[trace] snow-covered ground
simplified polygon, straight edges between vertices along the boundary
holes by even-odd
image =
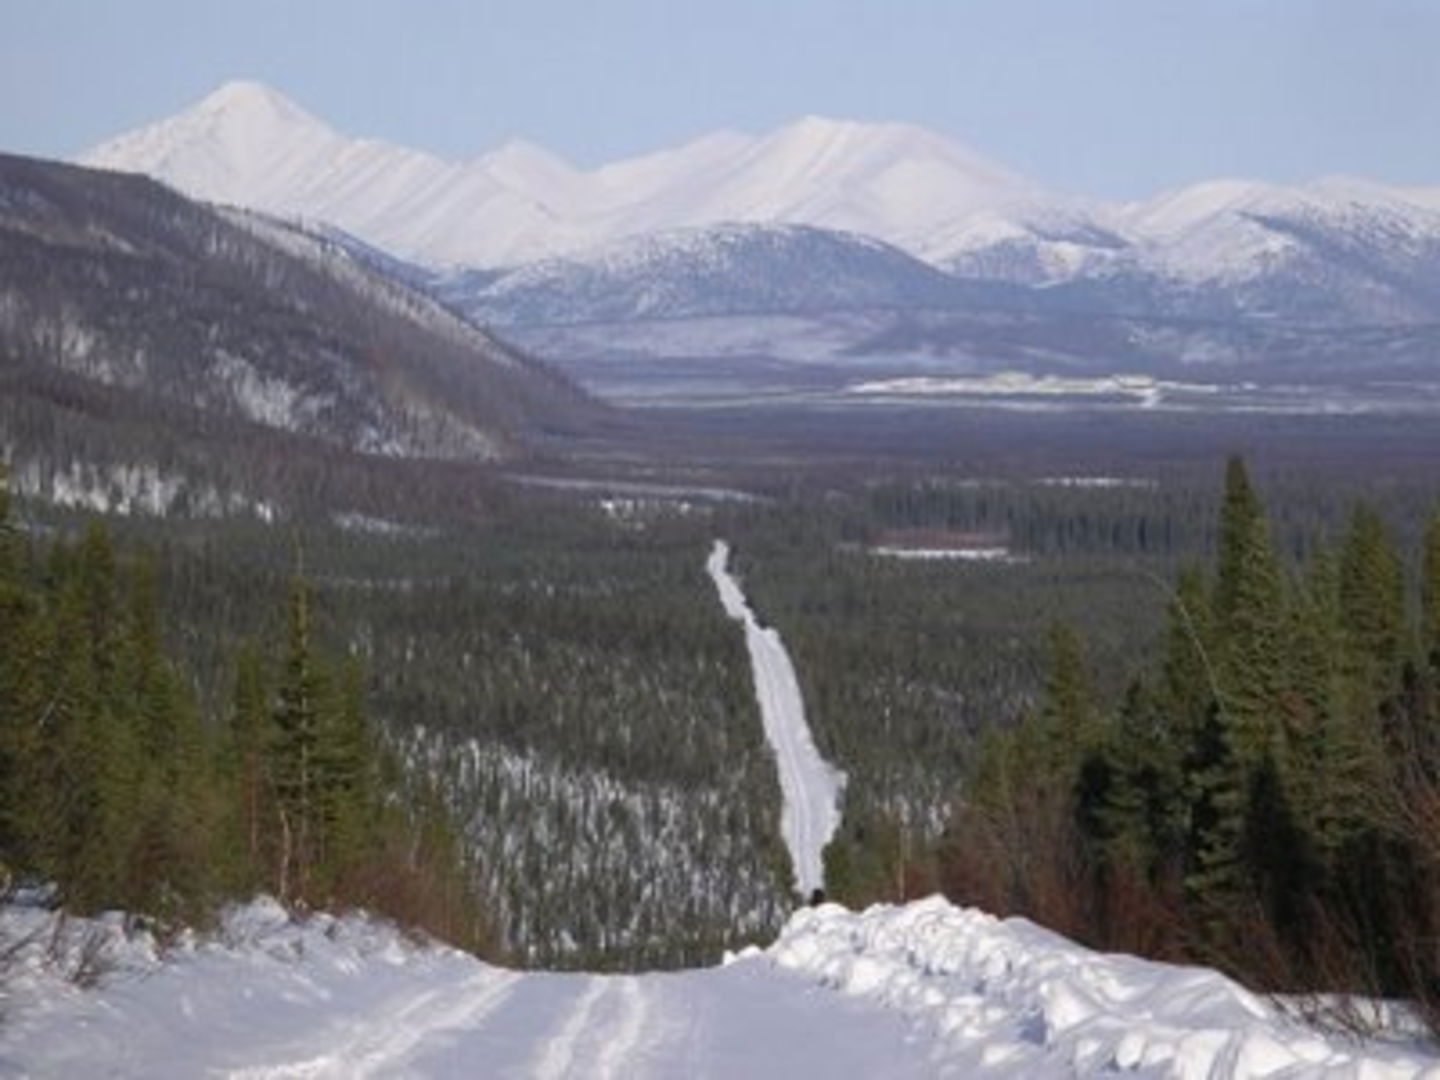
[[[1092,953],[1023,920],[1001,920],[933,898],[897,908],[878,906],[858,915],[833,905],[797,912],[774,945],[717,968],[680,973],[612,976],[520,973],[489,966],[463,953],[413,942],[386,925],[355,917],[292,922],[279,906],[265,899],[231,912],[213,939],[180,941],[162,959],[147,936],[127,937],[116,923],[70,922],[58,948],[49,948],[54,928],[45,912],[12,908],[0,913],[6,972],[0,991],[0,1075],[24,1077],[229,1077],[233,1078],[492,1077],[564,1078],[1031,1077],[1124,1075],[1184,1078],[1432,1078],[1440,1076],[1440,1059],[1413,1034],[1366,1044],[1316,1033],[1215,973]],[[101,940],[98,986],[81,991],[46,966],[47,952],[75,964],[86,940]]]
[[[729,545],[717,539],[707,562],[707,572],[713,578],[726,614],[743,624],[766,737],[775,753],[782,794],[782,836],[793,862],[797,888],[803,897],[824,885],[822,854],[840,822],[839,801],[846,776],[820,756],[811,737],[795,670],[776,629],[760,625],[735,578],[728,572]]]

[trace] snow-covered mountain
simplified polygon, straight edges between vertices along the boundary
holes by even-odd
[[[1077,201],[1054,198],[1023,201],[957,218],[936,230],[919,245],[924,258],[959,277],[1032,286],[1046,286],[1086,277],[1103,276],[1132,260],[1137,240],[1119,225],[1116,212]]]
[[[1329,179],[1294,188],[1233,180],[1211,181],[1173,191],[1115,214],[1118,233],[1131,239],[1106,265],[1072,280],[1084,285],[1085,307],[1158,315],[1228,319],[1259,317],[1318,325],[1425,323],[1440,316],[1440,212],[1419,205],[1392,189],[1360,181]]]
[[[617,240],[571,255],[540,260],[495,277],[462,274],[436,286],[440,295],[475,319],[495,324],[525,325],[612,322],[704,316],[822,311],[860,307],[947,307],[959,300],[964,287],[956,279],[892,246],[863,236],[797,225],[730,224],[711,227],[663,231]]]
[[[862,233],[915,251],[945,222],[1045,194],[1040,186],[926,130],[902,124],[866,124],[807,117],[760,138],[726,131],[671,149],[583,172],[538,147],[515,141],[467,163],[455,163],[375,140],[347,138],[269,88],[249,81],[228,83],[188,111],[110,140],[82,157],[86,165],[150,174],[195,197],[328,221],[396,255],[434,266],[508,266],[653,231],[733,222],[792,223]]]
[[[898,261],[900,251],[956,278],[1035,290],[1032,305],[1088,314],[1219,319],[1260,318],[1325,325],[1418,324],[1440,319],[1440,187],[1391,188],[1359,180],[1329,179],[1291,188],[1237,180],[1206,181],[1133,205],[1105,205],[1049,189],[930,131],[903,124],[861,123],[808,117],[761,136],[724,131],[672,148],[584,172],[536,145],[516,141],[462,164],[375,140],[348,138],[263,85],[230,82],[189,111],[109,141],[83,157],[88,164],[153,175],[194,196],[328,223],[392,254],[444,274],[450,300],[494,322],[562,322],[784,311],[885,305],[974,307],[995,299],[984,291],[942,289],[935,275]]]

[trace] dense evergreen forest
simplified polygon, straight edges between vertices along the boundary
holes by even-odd
[[[1323,483],[1302,475],[1264,474],[1269,512],[1238,459],[1224,480],[1082,485],[934,480],[872,487],[865,496],[753,522],[741,558],[752,595],[795,652],[818,742],[851,775],[843,832],[827,853],[828,885],[849,903],[914,896],[934,888],[1001,914],[1021,913],[1095,946],[1218,965],[1262,989],[1355,991],[1435,1002],[1440,891],[1434,842],[1440,784],[1440,522],[1433,485]],[[1010,561],[895,560],[874,554],[877,544],[1005,546]]]
[[[30,542],[10,524],[8,498],[0,488],[0,870],[6,886],[35,881],[55,887],[57,902],[78,913],[115,907],[153,917],[163,929],[205,921],[221,900],[267,891],[296,906],[364,906],[472,947],[485,946],[488,929],[466,874],[456,831],[436,789],[380,745],[367,715],[362,673],[356,665],[328,662],[312,640],[309,585],[297,576],[291,586],[283,636],[239,648],[225,673],[230,700],[209,716],[202,715],[190,681],[165,648],[154,558],[119,556],[103,523],[91,523],[75,541]]]
[[[795,901],[778,832],[779,793],[756,711],[744,647],[702,571],[711,539],[727,537],[757,612],[780,629],[795,658],[818,743],[849,775],[842,832],[826,855],[829,890],[854,905],[944,890],[1000,912],[1024,912],[1091,943],[1219,963],[1262,986],[1340,986],[1419,994],[1411,947],[1429,930],[1428,805],[1437,634],[1435,491],[1420,482],[1369,485],[1370,510],[1351,509],[1360,487],[1271,471],[1250,482],[1191,473],[1093,485],[1019,478],[983,481],[937,473],[918,478],[787,487],[750,501],[609,497],[600,489],[489,494],[480,524],[423,526],[352,514],[310,519],[110,517],[114,542],[80,515],[27,502],[5,541],[4,799],[3,857],[10,880],[55,880],[76,909],[118,905],[172,919],[198,917],[219,898],[264,888],[305,904],[364,903],[527,965],[627,968],[692,964],[773,932]],[[1004,560],[899,559],[876,552],[922,546],[1004,548]]]
[[[522,964],[593,968],[692,965],[773,933],[791,905],[789,867],[778,837],[779,794],[773,763],[764,745],[742,640],[720,610],[702,567],[709,526],[663,506],[624,522],[595,505],[542,494],[525,500],[522,512],[494,512],[490,528],[452,532],[346,516],[276,525],[251,517],[190,520],[133,515],[108,520],[125,550],[146,551],[162,633],[194,722],[217,754],[230,753],[236,716],[272,724],[282,710],[296,615],[295,561],[304,552],[306,635],[316,655],[335,657],[317,692],[336,709],[365,707],[382,777],[411,783],[415,808],[442,823],[461,851],[460,879],[474,896],[488,954]],[[92,529],[85,517],[30,502],[18,548],[42,564],[52,543],[67,550]],[[280,879],[221,875],[197,900],[252,888],[280,889]],[[231,830],[198,855],[204,863],[231,858],[239,834]],[[251,795],[278,783],[244,754]],[[378,904],[352,892],[315,899],[309,901]],[[19,873],[45,875],[52,869],[7,857]],[[96,904],[132,903],[106,890]]]
[[[1360,502],[1334,545],[1316,547],[1302,562],[1279,558],[1269,522],[1242,463],[1229,464],[1212,570],[1185,569],[1174,588],[1158,657],[1132,674],[1118,701],[1097,695],[1079,636],[1065,625],[1052,630],[1043,697],[1014,729],[989,732],[969,770],[965,792],[946,837],[938,869],[948,892],[996,911],[1023,913],[1100,946],[1214,963],[1265,989],[1355,992],[1418,999],[1434,1015],[1440,1000],[1440,960],[1434,945],[1440,913],[1436,816],[1440,793],[1440,516],[1431,518],[1416,549],[1398,546],[1392,528],[1372,506]]]

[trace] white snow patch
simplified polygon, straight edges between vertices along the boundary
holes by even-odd
[[[1116,489],[1129,488],[1151,490],[1157,489],[1160,485],[1157,480],[1146,478],[1103,476],[1058,476],[1042,478],[1036,482],[1041,486],[1067,488],[1090,489]]]
[[[332,519],[339,528],[348,532],[367,534],[395,539],[423,539],[436,535],[438,530],[430,527],[414,525],[356,512],[337,512],[332,515]]]
[[[848,394],[893,397],[1003,397],[1026,398],[1078,397],[1131,399],[1145,408],[1159,405],[1168,393],[1217,394],[1221,388],[1212,385],[1169,382],[1138,374],[1121,374],[1093,377],[1037,375],[1019,371],[1004,371],[984,376],[907,376],[856,382],[846,388]]]
[[[942,561],[947,560],[981,562],[1015,563],[1024,561],[1021,557],[1013,555],[1007,547],[938,548],[918,548],[890,545],[879,545],[868,548],[869,554],[879,557],[918,561]]]
[[[6,961],[1,976],[0,1074],[41,1077],[327,1077],[710,1077],[791,1080],[796,1076],[1037,1078],[1125,1074],[1174,1080],[1432,1078],[1440,1074],[1435,1045],[1402,1028],[1369,1043],[1317,1033],[1215,972],[1092,952],[1021,919],[1001,920],[933,898],[900,907],[878,906],[857,914],[832,905],[799,911],[768,950],[749,950],[720,967],[689,972],[612,976],[517,973],[440,946],[416,943],[389,925],[362,917],[317,915],[299,922],[269,899],[229,910],[214,936],[184,935],[166,950],[117,915],[58,924],[51,913],[31,908],[0,908],[0,937]],[[107,969],[91,990],[75,986],[67,967],[99,941]]]
[[[61,465],[32,459],[14,464],[11,478],[17,495],[50,502],[57,506],[125,516],[141,515],[159,517],[180,513],[193,518],[224,518],[249,513],[271,523],[277,514],[274,505],[253,501],[233,492],[224,493],[210,485],[193,483],[178,474],[165,472],[151,464],[100,465],[78,462]]]

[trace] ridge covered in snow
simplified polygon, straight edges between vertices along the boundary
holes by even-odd
[[[840,309],[857,306],[893,307],[948,306],[960,291],[959,281],[892,246],[862,235],[799,225],[725,224],[711,227],[666,230],[618,239],[573,254],[538,260],[477,284],[469,273],[441,279],[432,287],[453,306],[483,323],[548,325]]]
[[[468,162],[453,162],[376,140],[347,138],[270,89],[249,81],[226,84],[188,111],[107,141],[81,157],[85,165],[151,174],[198,198],[329,221],[395,254],[434,266],[509,266],[625,236],[734,221],[795,223],[863,233],[909,248],[926,240],[938,223],[1043,193],[1041,186],[925,129],[903,124],[870,124],[808,116],[761,137],[724,131],[681,146],[582,172],[542,148],[516,141]]]
[[[516,281],[514,296],[461,295],[458,301],[488,319],[575,322],[593,319],[591,291],[664,288],[654,274],[637,286],[634,262],[615,261],[616,246],[737,226],[800,226],[879,241],[958,278],[1045,290],[1061,285],[1059,301],[1069,311],[1185,318],[1279,317],[1300,322],[1370,324],[1434,322],[1440,315],[1440,188],[1396,188],[1353,178],[1324,178],[1291,188],[1239,179],[1206,180],[1137,204],[1111,205],[1052,190],[934,132],[911,125],[805,117],[769,133],[717,132],[674,147],[585,171],[533,143],[513,141],[469,161],[455,162],[378,140],[349,138],[266,86],[238,81],[224,86],[186,112],[117,137],[83,155],[84,164],[150,174],[198,198],[330,223],[395,256],[441,271],[478,270],[481,293],[495,274],[533,264],[546,281],[539,296],[533,278]],[[657,274],[693,276],[701,267],[693,245],[654,265]],[[641,298],[620,313],[624,319],[674,316],[665,303]],[[873,277],[866,277],[849,307],[873,304]],[[553,315],[571,287],[579,290],[574,310]],[[898,274],[888,287],[905,290],[915,275]],[[922,287],[919,303],[935,299]]]
[[[0,908],[5,1017],[0,1029],[0,1073],[22,1076],[69,1077],[372,1077],[391,1076],[792,1078],[797,1076],[993,1078],[1126,1075],[1183,1080],[1268,1077],[1397,1080],[1435,1076],[1440,1059],[1409,1018],[1377,1002],[1358,1005],[1388,1033],[1370,1042],[1321,1033],[1213,971],[1094,953],[1022,919],[1001,920],[936,899],[854,913],[833,905],[799,911],[767,950],[752,949],[719,968],[645,975],[523,973],[494,967],[454,950],[415,942],[392,927],[355,916],[293,920],[275,902],[263,899],[228,912],[213,937],[184,936],[166,949],[116,918],[65,921],[37,909]]]

